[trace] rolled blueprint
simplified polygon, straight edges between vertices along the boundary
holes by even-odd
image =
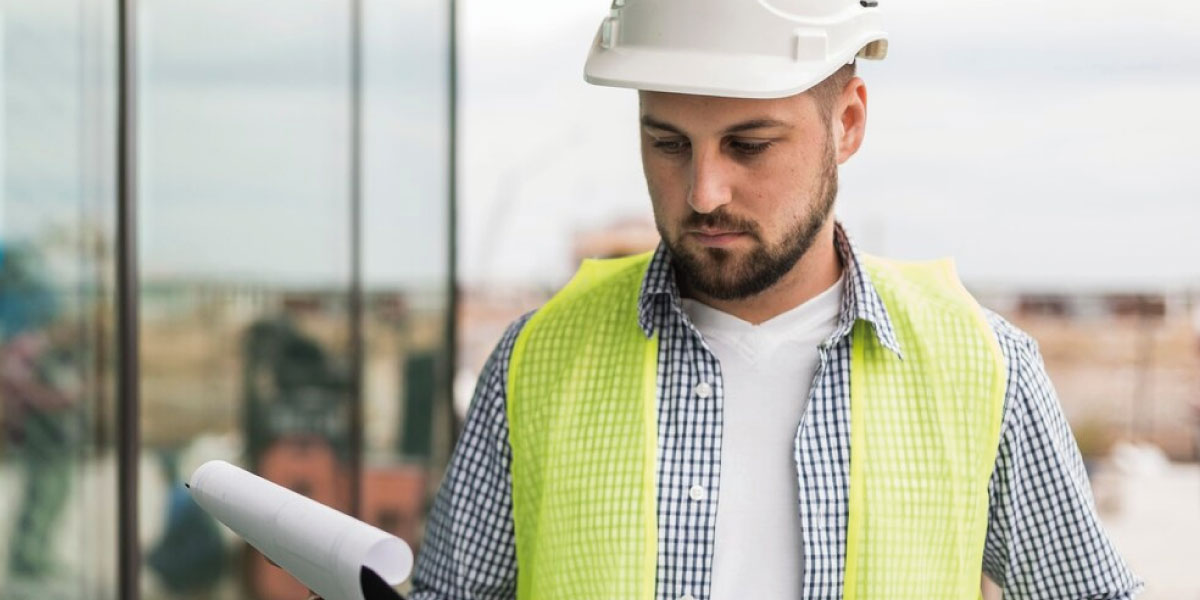
[[[413,566],[413,554],[407,544],[395,536],[223,461],[214,460],[201,465],[192,475],[188,484],[192,497],[208,513],[231,529],[268,558],[326,600],[368,600],[401,598],[391,587],[406,580]]]

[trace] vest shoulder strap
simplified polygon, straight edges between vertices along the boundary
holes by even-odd
[[[906,262],[864,256],[862,262],[887,312],[901,355],[885,349],[864,320],[856,324],[852,341],[850,418],[851,424],[850,493],[843,597],[847,600],[864,600],[885,597],[897,600],[977,598],[988,511],[988,485],[996,458],[1006,385],[1005,363],[996,337],[977,302],[960,283],[952,261]]]

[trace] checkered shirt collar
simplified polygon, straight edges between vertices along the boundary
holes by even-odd
[[[835,246],[844,266],[843,299],[837,327],[822,346],[831,346],[850,333],[858,319],[868,322],[881,345],[890,350],[902,358],[902,352],[885,305],[876,290],[867,271],[862,266],[860,254],[839,221],[835,225]],[[663,325],[657,321],[676,311],[681,311],[680,294],[675,278],[670,253],[665,244],[660,241],[641,286],[638,310],[640,327],[648,338]],[[655,310],[659,303],[667,303],[674,311]]]

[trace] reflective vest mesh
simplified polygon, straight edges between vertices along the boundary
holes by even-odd
[[[623,259],[586,262],[569,284],[529,319],[516,342],[510,364],[507,393],[512,461],[514,514],[518,568],[518,599],[610,599],[653,600],[657,546],[655,469],[656,459],[656,338],[647,339],[637,321],[638,292],[650,258],[646,255]]]
[[[966,599],[979,597],[983,550],[987,527],[988,486],[996,457],[1006,384],[1006,367],[998,342],[980,309],[958,281],[951,262],[904,263],[867,257],[864,261],[874,285],[886,307],[904,358],[883,348],[864,320],[854,327],[851,357],[851,466],[844,599]]]

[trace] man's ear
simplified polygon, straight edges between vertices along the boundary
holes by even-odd
[[[864,81],[858,77],[853,77],[847,83],[836,101],[832,117],[833,134],[837,161],[839,165],[849,160],[861,147],[865,134],[867,115],[867,90]]]

